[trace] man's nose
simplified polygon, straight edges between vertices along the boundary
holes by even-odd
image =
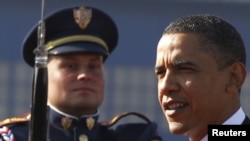
[[[78,76],[77,74],[78,80],[89,79],[91,78],[91,72],[85,67],[81,67],[78,72]]]
[[[165,76],[160,80],[158,80],[158,87],[161,92],[165,94],[170,94],[174,92],[174,91],[178,91],[180,88],[178,80],[175,75],[171,72],[166,72]]]

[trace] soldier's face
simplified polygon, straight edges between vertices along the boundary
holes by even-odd
[[[105,83],[104,76],[103,61],[103,57],[99,54],[92,54],[81,53],[77,54],[72,54],[58,55],[50,56],[48,66],[48,102],[55,107],[64,112],[72,115],[79,116],[86,114],[91,114],[95,113],[97,109],[101,104],[103,100]]]

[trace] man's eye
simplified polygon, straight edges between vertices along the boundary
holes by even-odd
[[[89,68],[92,69],[96,69],[98,67],[94,65],[90,65]]]
[[[157,77],[161,77],[165,75],[165,71],[161,70],[162,71],[155,71],[155,73]]]
[[[68,64],[67,66],[66,64],[66,68],[73,70],[77,69],[77,66],[72,64]]]
[[[89,65],[89,69],[92,70],[97,70],[101,68],[100,65]]]

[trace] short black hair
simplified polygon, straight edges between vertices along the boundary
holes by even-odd
[[[179,18],[174,21],[164,30],[163,34],[186,33],[192,33],[196,34],[200,37],[202,46],[201,50],[205,51],[214,57],[218,63],[218,67],[221,69],[226,67],[236,62],[240,62],[246,65],[246,53],[245,46],[243,40],[241,36],[234,26],[220,17],[208,14],[201,14],[199,15],[195,15],[187,16]]]

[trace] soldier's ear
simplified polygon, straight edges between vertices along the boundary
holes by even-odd
[[[247,72],[245,65],[239,62],[237,62],[233,64],[229,67],[229,76],[227,88],[228,91],[237,91],[241,89],[242,85],[243,85],[246,78]]]

